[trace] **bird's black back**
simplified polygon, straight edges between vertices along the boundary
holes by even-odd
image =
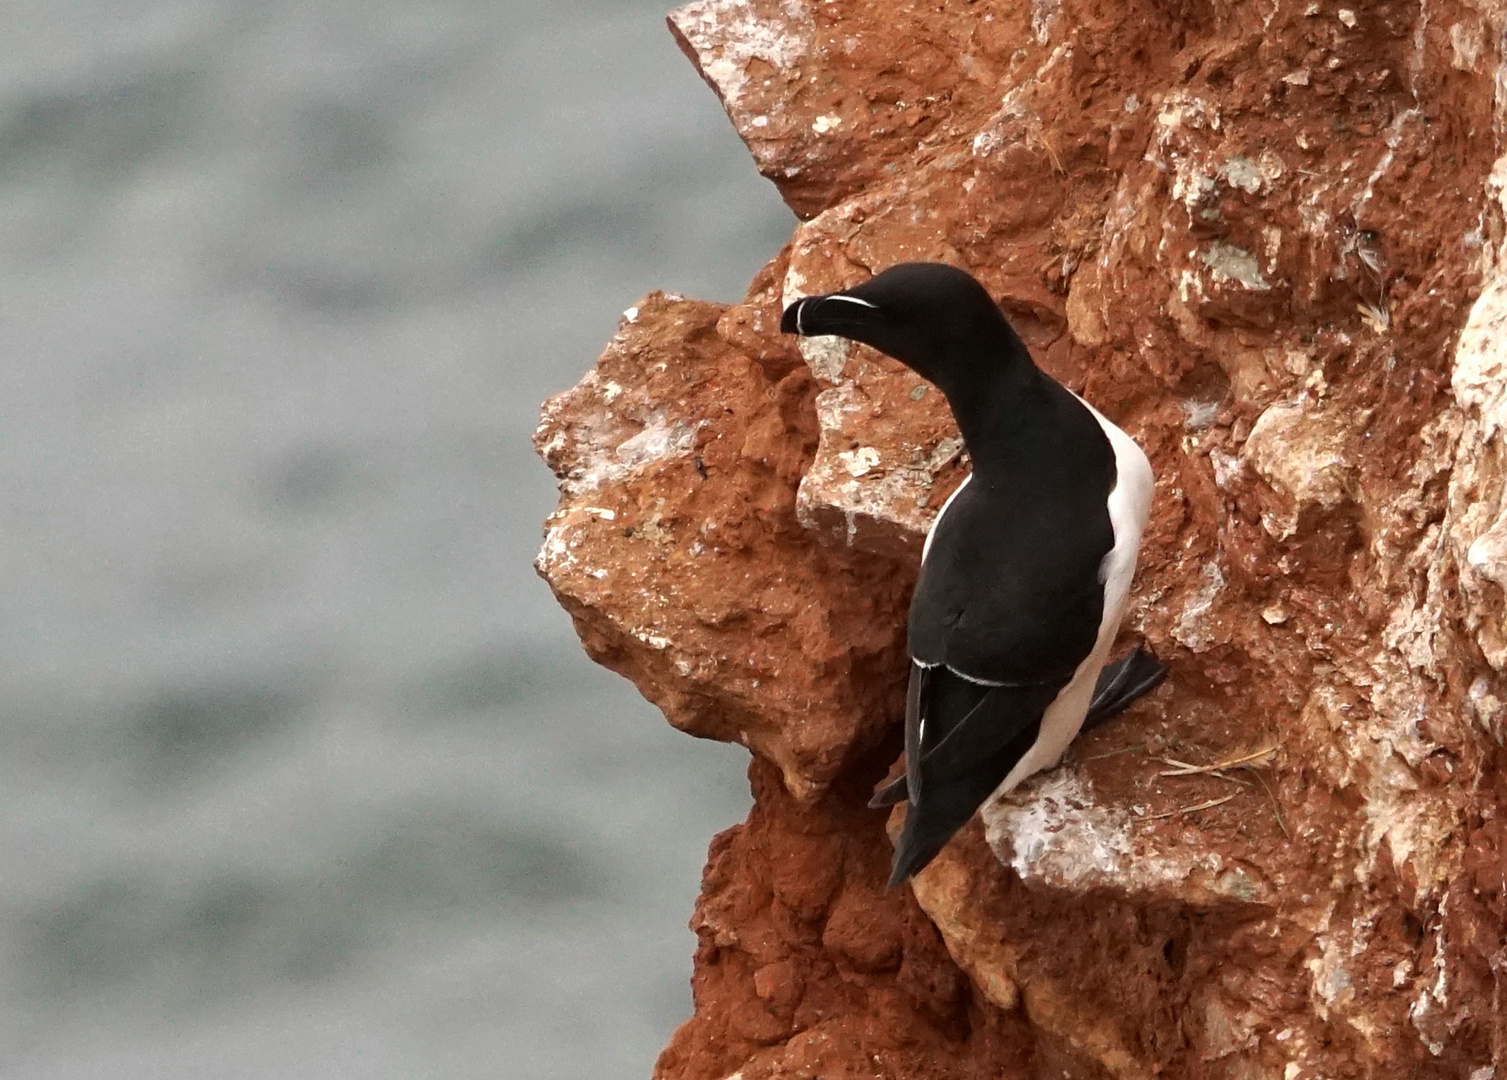
[[[969,447],[975,462],[974,474],[937,524],[911,605],[909,632],[910,655],[924,664],[945,664],[975,679],[1019,684],[1069,678],[1094,646],[1102,617],[1103,591],[1099,568],[1115,541],[1107,503],[1117,477],[1112,445],[1087,407],[1059,384],[1032,367],[1030,385],[1014,397],[1009,411],[987,429],[987,446]]]

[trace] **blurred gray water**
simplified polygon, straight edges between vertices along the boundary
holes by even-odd
[[[744,754],[677,735],[624,681],[591,667],[530,564],[554,486],[527,443],[541,398],[579,378],[630,303],[655,286],[732,300],[793,223],[664,29],[660,4],[625,0],[542,3],[15,0],[0,6],[0,500],[0,1075],[6,1078],[641,1077],[689,1005],[690,910],[708,837],[745,813]]]

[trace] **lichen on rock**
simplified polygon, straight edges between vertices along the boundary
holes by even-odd
[[[795,1077],[1507,1077],[1503,740],[1507,733],[1507,364],[1500,47],[1507,11],[1477,3],[1190,5],[1092,0],[882,5],[875,0],[697,0],[669,16],[673,32],[802,222],[741,303],[725,307],[656,294],[639,303],[582,384],[549,402],[537,440],[563,491],[538,562],[594,657],[627,675],[684,731],[748,745],[756,804],[749,821],[715,840],[697,911],[696,1011],[659,1062],[663,1080]],[[905,611],[925,529],[968,465],[942,397],[888,358],[834,341],[795,345],[777,333],[782,305],[914,258],[964,265],[993,291],[1042,365],[1133,434],[1152,457],[1158,488],[1126,629],[1172,667],[1169,683],[1118,721],[1079,740],[1062,765],[985,810],[908,889],[883,890],[889,821],[862,804],[898,754]]]

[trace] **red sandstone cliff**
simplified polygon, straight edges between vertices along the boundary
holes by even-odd
[[[661,1080],[876,1077],[1507,1078],[1503,732],[1507,661],[1507,278],[1502,249],[1507,7],[1493,0],[1340,5],[1302,0],[1199,3],[1147,0],[699,0],[671,14],[670,25],[768,176],[805,221],[739,304],[727,308],[655,293],[638,304],[581,385],[547,403],[537,442],[563,489],[538,563],[596,659],[628,675],[682,730],[749,746],[755,805],[749,821],[714,841],[697,911],[696,1011],[659,1060]],[[862,804],[898,754],[904,614],[926,524],[967,467],[940,395],[868,349],[793,344],[776,333],[782,303],[911,258],[965,265],[1001,299],[1041,363],[1139,438],[1158,473],[1157,499],[1127,628],[1172,666],[1169,684],[968,827],[911,889],[885,891],[886,820]]]

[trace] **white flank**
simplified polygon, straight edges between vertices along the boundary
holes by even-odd
[[[1104,585],[1104,602],[1100,628],[1094,648],[1077,669],[1071,681],[1045,711],[1037,740],[1015,765],[991,798],[1007,793],[1028,776],[1056,765],[1084,722],[1098,676],[1112,646],[1128,600],[1142,534],[1149,515],[1154,479],[1149,462],[1137,443],[1090,405],[1084,402],[1109,439],[1115,455],[1117,480],[1107,502],[1115,543],[1102,562],[1099,575]]]

